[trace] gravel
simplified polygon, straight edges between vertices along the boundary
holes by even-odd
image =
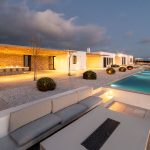
[[[106,70],[95,70],[95,71],[97,74],[97,80],[83,80],[81,74],[75,75],[68,77],[68,76],[63,74],[62,76],[55,78],[55,76],[54,75],[54,80],[55,80],[57,84],[57,88],[53,91],[43,92],[38,91],[36,87],[36,83],[34,81],[26,82],[26,84],[21,84],[17,85],[17,81],[16,83],[11,83],[10,89],[8,82],[6,87],[6,85],[3,87],[5,87],[4,90],[1,86],[0,97],[0,110],[2,110],[19,105],[33,101],[39,100],[39,99],[50,96],[75,88],[83,86],[90,86],[94,88],[95,89],[105,85],[106,84],[115,80],[117,80],[127,76],[136,72],[139,70],[135,70],[124,72],[125,73],[119,72],[117,70],[116,74],[112,75],[107,75],[105,71]],[[16,84],[16,88],[15,86]]]

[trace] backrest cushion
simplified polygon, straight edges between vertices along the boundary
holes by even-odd
[[[91,87],[86,87],[82,88],[78,90],[77,89],[78,101],[79,102],[84,99],[91,96],[92,94],[93,88]]]
[[[62,93],[53,97],[52,102],[52,112],[54,113],[69,106],[74,104],[78,102],[77,93],[74,91],[67,91],[69,92]]]
[[[10,116],[10,120],[9,127],[10,132],[13,131],[18,128],[28,123],[37,119],[50,113],[51,113],[52,109],[51,99],[44,99],[43,101],[26,107],[22,109],[15,112],[12,112]]]

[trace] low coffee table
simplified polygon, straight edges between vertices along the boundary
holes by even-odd
[[[143,119],[141,119],[125,115],[111,111],[105,108],[97,107],[82,117],[55,134],[44,141],[40,143],[41,149],[42,150],[91,150],[90,148],[86,147],[85,143],[88,138],[93,135],[96,130],[97,132],[99,127],[108,119],[116,121],[116,126],[110,135],[103,144],[102,146],[101,144],[100,150],[144,150],[146,145],[147,140],[150,127],[150,122]],[[98,140],[95,142],[99,142]]]

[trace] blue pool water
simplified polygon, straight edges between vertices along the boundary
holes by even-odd
[[[119,89],[131,91],[138,92],[146,94],[150,94],[150,70],[145,71],[147,70],[139,72],[136,74],[135,74],[123,79],[116,82],[111,83],[110,86],[114,88],[119,88]]]

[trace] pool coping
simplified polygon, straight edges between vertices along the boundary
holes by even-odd
[[[139,92],[126,90],[118,88],[109,87],[105,87],[107,88],[119,90],[129,92],[138,94],[142,94],[145,95],[150,96],[150,94]]]

